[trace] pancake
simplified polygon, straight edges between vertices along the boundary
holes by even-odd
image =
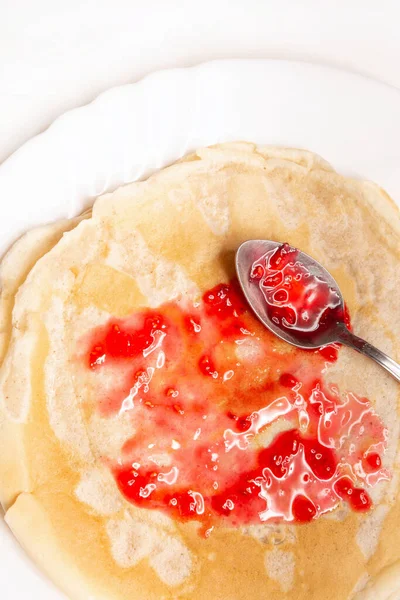
[[[264,332],[244,306],[234,280],[234,253],[242,241],[252,238],[286,241],[318,259],[339,282],[355,331],[400,361],[400,319],[396,295],[400,281],[400,214],[394,203],[376,184],[341,177],[322,158],[305,151],[233,143],[200,150],[142,182],[131,184],[98,198],[86,218],[49,226],[26,234],[2,262],[0,430],[0,496],[10,528],[33,559],[70,598],[257,600],[336,600],[395,599],[400,592],[399,385],[374,363],[344,347],[320,354],[300,352]],[[330,402],[341,417],[337,435],[310,442],[308,427],[320,418],[311,406],[323,406]],[[295,505],[294,486],[282,484],[299,460],[310,485],[309,499]],[[289,439],[299,444],[285,463],[274,462],[272,449]],[[269,466],[270,483],[253,483],[260,456]],[[303,385],[301,403],[297,402],[288,373]],[[325,466],[314,464],[311,454],[317,443]],[[361,452],[380,461],[369,467],[356,457]],[[252,489],[238,489],[246,473]],[[351,489],[336,484],[353,480]],[[317,373],[320,388],[310,381]]]

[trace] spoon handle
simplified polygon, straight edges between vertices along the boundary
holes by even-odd
[[[400,382],[400,364],[397,363],[383,352],[366,341],[350,332],[344,324],[340,323],[338,325],[338,336],[337,341],[347,346],[352,348],[374,360],[389,372],[396,380]]]

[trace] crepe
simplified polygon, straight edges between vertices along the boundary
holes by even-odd
[[[305,525],[270,522],[245,527],[217,526],[208,537],[200,536],[196,520],[182,521],[162,512],[136,506],[123,497],[107,463],[118,460],[123,445],[141,428],[141,423],[133,423],[128,410],[109,415],[97,409],[98,392],[112,395],[118,373],[88,367],[81,358],[81,346],[93,330],[115,319],[124,319],[147,307],[158,307],[168,302],[197,300],[205,290],[234,277],[234,253],[241,242],[253,238],[287,241],[319,260],[338,281],[351,314],[355,331],[400,361],[400,318],[397,301],[400,278],[400,218],[398,209],[385,192],[373,183],[348,179],[336,173],[322,158],[305,151],[233,143],[202,149],[140,183],[131,184],[96,199],[92,213],[76,221],[52,225],[28,234],[16,243],[2,262],[0,432],[0,498],[6,512],[6,521],[33,559],[71,599],[143,599],[300,600],[395,599],[400,594],[399,405],[399,385],[373,362],[343,347],[336,363],[326,368],[324,378],[369,400],[387,428],[387,448],[382,460],[391,477],[370,489],[374,507],[366,513],[355,513],[342,507]]]

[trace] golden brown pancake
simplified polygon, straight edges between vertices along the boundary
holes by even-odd
[[[306,523],[281,518],[233,522],[222,515],[205,526],[200,513],[181,516],[167,502],[164,508],[127,497],[117,472],[152,429],[154,404],[136,411],[138,399],[132,392],[122,401],[129,361],[105,360],[98,350],[107,327],[129,323],[157,311],[173,321],[182,306],[198,307],[205,292],[233,280],[233,255],[240,243],[249,238],[284,240],[317,258],[338,281],[349,309],[354,331],[400,361],[400,318],[397,299],[400,280],[400,218],[398,208],[376,184],[344,178],[319,157],[306,151],[234,143],[203,149],[142,182],[129,185],[96,199],[91,216],[33,231],[15,244],[3,261],[0,272],[1,296],[0,496],[8,524],[29,554],[71,599],[121,599],[298,600],[396,599],[400,593],[399,408],[399,385],[374,363],[344,347],[339,350],[337,361],[327,361],[321,375],[325,386],[332,384],[360,399],[369,398],[369,413],[385,426],[385,450],[380,446],[382,466],[388,476],[366,487],[372,505],[369,510],[352,510],[348,502],[338,499],[334,507]],[[268,338],[268,347],[279,357],[264,369],[303,363],[314,369],[315,358],[300,357],[293,348]],[[266,424],[251,441],[261,450],[293,425],[284,414],[276,423]],[[190,364],[194,345],[173,346],[155,377],[182,364],[182,354]],[[253,375],[252,354],[234,354]],[[246,433],[246,422],[242,432],[235,414],[231,429],[236,437]],[[154,460],[158,470],[169,464],[164,454]],[[174,403],[176,413],[184,412],[184,404]],[[166,434],[168,421],[155,425]],[[258,410],[258,394],[254,392],[254,408]],[[178,416],[170,416],[171,432]],[[274,401],[269,391],[265,401]]]

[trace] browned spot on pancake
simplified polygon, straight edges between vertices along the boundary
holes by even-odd
[[[359,301],[355,284],[353,278],[344,265],[330,270],[330,272],[338,284],[343,296],[346,300],[346,304],[348,307],[351,315],[353,315],[359,304]]]
[[[227,173],[229,180],[228,184],[231,222],[228,243],[234,252],[238,245],[247,239],[270,239],[283,242],[287,241],[294,245],[299,245],[303,250],[308,238],[308,226],[306,222],[295,225],[288,230],[287,221],[290,216],[290,210],[295,214],[296,208],[280,210],[277,194],[273,187],[267,186],[267,177],[259,173]],[[240,198],[246,198],[246,206],[245,211],[240,205]],[[268,205],[268,211],[265,210]]]
[[[62,445],[55,436],[50,426],[46,403],[44,372],[44,365],[49,349],[49,343],[46,329],[42,324],[39,331],[38,339],[32,360],[32,396],[30,417],[25,427],[25,442],[26,458],[31,480],[31,492],[43,486],[56,485],[58,490],[67,490],[79,481],[79,473],[72,469],[78,466],[74,457],[67,457]],[[60,456],[64,456],[64,460],[60,460]]]
[[[316,522],[298,527],[298,542],[292,549],[296,557],[297,574],[303,572],[308,575],[302,578],[297,589],[297,600],[338,600],[338,589],[340,589],[340,598],[347,598],[364,570],[364,559],[355,541],[358,519],[357,515],[351,515],[342,522],[334,520],[322,519]]]
[[[165,588],[145,559],[133,568],[121,568],[116,565],[110,550],[110,544],[104,526],[104,519],[95,516],[87,511],[82,510],[82,504],[69,495],[59,492],[50,484],[47,490],[38,492],[36,496],[48,516],[55,535],[63,540],[63,549],[67,556],[79,556],[80,571],[85,574],[85,578],[93,581],[98,589],[107,589],[107,596],[116,600],[125,600],[129,598],[146,598],[146,600],[159,600],[164,597],[171,599],[175,596],[165,596]],[[95,547],[95,561],[93,551]],[[68,535],[64,534],[68,529]]]
[[[86,267],[81,276],[77,280],[74,291],[74,299],[77,305],[81,308],[92,306],[105,311],[117,317],[123,317],[129,315],[138,307],[146,304],[145,298],[140,291],[136,281],[130,276],[107,265],[99,263],[91,263]]]
[[[369,564],[369,571],[371,575],[375,575],[388,566],[400,560],[400,530],[399,526],[400,520],[400,505],[398,501],[392,508],[385,520],[379,540],[377,552],[375,552]]]
[[[183,203],[180,210],[170,201],[163,198],[163,218],[160,220],[160,212],[161,208],[159,202],[147,203],[139,207],[135,217],[136,227],[142,235],[152,253],[156,256],[160,256],[183,267],[190,279],[196,283],[200,288],[205,289],[226,278],[223,268],[218,268],[217,258],[224,244],[225,237],[214,234],[203,218],[200,212],[190,199]],[[193,228],[193,210],[197,212],[196,226]]]
[[[249,536],[242,534],[238,531],[219,529],[215,530],[207,540],[199,540],[198,532],[187,527],[184,534],[189,547],[195,547],[200,559],[200,571],[197,582],[196,591],[190,598],[194,600],[209,598],[215,600],[267,600],[282,600],[286,597],[277,583],[268,578],[264,563],[264,557],[266,549],[271,549],[271,545],[264,545]],[[286,547],[292,550],[292,545]]]

